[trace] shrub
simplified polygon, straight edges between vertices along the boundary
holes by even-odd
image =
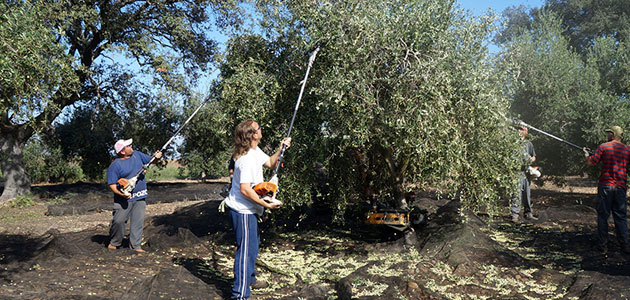
[[[73,159],[69,161],[64,159],[60,148],[56,147],[50,147],[40,141],[36,136],[30,140],[25,147],[24,152],[24,160],[28,176],[33,183],[50,182],[73,182],[84,179],[84,175],[79,163],[79,159]]]
[[[16,199],[11,202],[10,207],[15,208],[23,208],[28,207],[34,205],[34,204],[33,198],[32,200],[33,195],[29,193],[28,194],[18,195]]]

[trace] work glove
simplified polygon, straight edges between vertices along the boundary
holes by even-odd
[[[225,202],[227,198],[223,200],[218,207],[218,211],[222,213],[225,213],[227,211]]]
[[[528,174],[535,178],[539,178],[541,176],[541,172],[539,171],[537,167],[533,167],[532,166],[528,167]]]
[[[589,148],[585,147],[582,148],[582,149],[584,153],[585,157],[589,157],[591,154],[591,150]]]

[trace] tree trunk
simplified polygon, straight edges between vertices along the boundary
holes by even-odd
[[[389,181],[392,188],[393,197],[394,197],[393,201],[396,207],[400,209],[407,209],[408,207],[404,186],[405,184],[406,162],[397,162],[392,149],[379,146],[382,157],[386,164],[386,166],[389,172]]]
[[[4,188],[0,197],[0,202],[11,200],[19,196],[30,192],[30,180],[27,175],[23,159],[23,152],[25,144],[31,134],[23,127],[16,127],[11,130],[3,131],[0,135],[0,168],[4,182]]]

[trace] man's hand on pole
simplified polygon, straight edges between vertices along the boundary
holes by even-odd
[[[287,146],[286,147],[285,150],[289,148],[291,144],[291,139],[292,141],[291,137],[285,137],[281,142],[281,144],[279,150],[281,150],[283,145]]]
[[[582,148],[582,149],[586,158],[588,158],[590,156],[590,152],[591,152],[589,148],[585,147]]]

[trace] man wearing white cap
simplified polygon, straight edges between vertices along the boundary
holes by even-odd
[[[114,147],[117,157],[110,165],[107,171],[107,183],[114,194],[114,198],[113,217],[110,228],[110,242],[108,246],[109,249],[116,249],[121,246],[125,230],[125,224],[128,219],[130,223],[130,248],[138,252],[145,252],[141,247],[144,220],[146,207],[147,187],[144,173],[139,175],[135,186],[131,192],[126,194],[120,191],[118,187],[118,182],[120,178],[130,179],[136,175],[141,169],[143,165],[149,163],[152,157],[139,151],[134,151],[132,147],[132,139],[126,140],[119,140],[115,143]],[[153,155],[158,159],[162,158],[162,153],[158,151]]]

